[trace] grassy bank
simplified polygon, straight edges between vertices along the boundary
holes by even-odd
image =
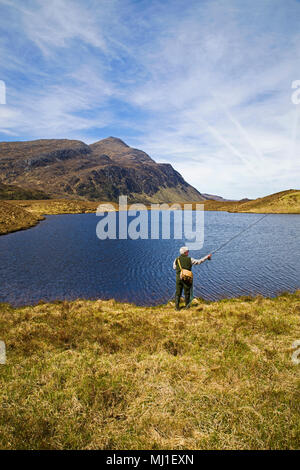
[[[44,218],[41,214],[34,214],[16,205],[11,204],[7,202],[0,200],[0,235],[21,230],[27,229],[34,226],[41,220]]]
[[[43,215],[71,214],[82,213],[95,213],[98,207],[101,203],[100,201],[96,202],[90,201],[75,200],[59,199],[52,199],[48,200],[30,200],[8,201],[15,205],[19,206],[33,214],[38,216]],[[110,204],[106,202],[105,204]]]
[[[15,309],[6,304],[0,305],[0,338],[7,343],[7,365],[0,365],[0,449],[214,449],[294,449],[300,447],[300,425],[299,414],[300,394],[299,367],[291,361],[292,343],[300,337],[300,291],[294,294],[287,294],[274,299],[246,298],[209,302],[199,300],[191,309],[175,312],[172,305],[146,308],[109,301],[83,301],[47,303]]]

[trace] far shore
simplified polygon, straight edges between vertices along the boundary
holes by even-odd
[[[21,230],[33,227],[45,218],[45,215],[95,213],[100,205],[108,211],[113,207],[117,212],[119,209],[117,202],[103,201],[92,201],[65,199],[46,199],[44,200],[0,200],[0,235],[2,235]],[[296,190],[289,190],[252,201],[217,201],[213,200],[170,203],[153,204],[147,203],[143,205],[149,210],[158,209],[165,210],[169,208],[182,207],[187,204],[191,205],[192,210],[196,210],[198,205],[204,205],[204,211],[220,211],[240,213],[281,214],[300,214],[300,191]],[[130,203],[127,207],[127,210],[132,203]]]

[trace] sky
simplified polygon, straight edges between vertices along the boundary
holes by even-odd
[[[129,145],[143,150],[158,162],[168,162],[201,192],[220,195],[228,199],[255,198],[290,188],[299,189],[300,173],[299,152],[300,104],[300,1],[294,0],[138,0],[0,0],[0,141],[15,141],[45,138],[64,138],[81,140],[89,144],[109,136],[119,137]],[[3,104],[4,84],[7,98]]]

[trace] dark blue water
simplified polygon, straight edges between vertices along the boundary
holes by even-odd
[[[185,240],[99,240],[96,235],[96,226],[100,219],[93,214],[50,216],[34,228],[0,237],[0,301],[20,305],[34,303],[40,300],[114,298],[121,301],[129,301],[141,305],[153,305],[166,302],[174,294],[175,278],[172,263]],[[251,294],[260,294],[272,296],[284,291],[293,291],[300,287],[300,215],[270,215],[215,255],[212,260],[194,268],[194,295],[209,299],[214,299]],[[205,241],[202,250],[190,253],[195,258],[202,257],[260,217],[262,214],[233,214],[221,212],[205,212]]]

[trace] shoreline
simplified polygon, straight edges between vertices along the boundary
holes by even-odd
[[[59,215],[92,213],[96,213],[97,209],[100,204],[104,206],[113,205],[116,211],[118,211],[118,207],[117,203],[104,201],[91,201],[58,199],[48,199],[46,200],[0,200],[0,236],[34,227],[48,215]],[[178,204],[182,207],[186,204],[192,204],[192,210],[196,210],[196,204],[204,204],[204,211],[210,211],[234,213],[247,214],[300,214],[300,209],[294,210],[290,209],[282,210],[273,208],[258,210],[250,209],[246,210],[242,210],[242,204],[239,211],[236,203],[228,202],[210,201],[205,202],[175,203],[170,203],[170,207],[174,204]],[[144,204],[147,210],[151,210],[150,205]]]
[[[60,305],[64,303],[89,302],[97,302],[110,303],[141,309],[170,308],[174,308],[175,304],[175,300],[171,297],[167,302],[150,305],[139,305],[133,302],[124,301],[113,298],[88,298],[78,297],[73,299],[61,299],[57,298],[53,300],[45,300],[42,298],[33,303],[27,303],[16,305],[10,302],[0,302],[0,311],[3,306],[16,310],[26,308],[35,308],[42,305]],[[300,284],[299,287],[291,291],[285,290],[271,296],[265,295],[259,293],[255,294],[243,294],[239,296],[228,297],[224,297],[213,300],[207,299],[200,297],[194,297],[190,308],[196,307],[201,304],[210,305],[224,302],[228,303],[233,302],[251,302],[265,300],[273,301],[281,297],[294,296],[296,295],[300,299]],[[181,310],[184,310],[184,298],[182,295],[180,302]]]

